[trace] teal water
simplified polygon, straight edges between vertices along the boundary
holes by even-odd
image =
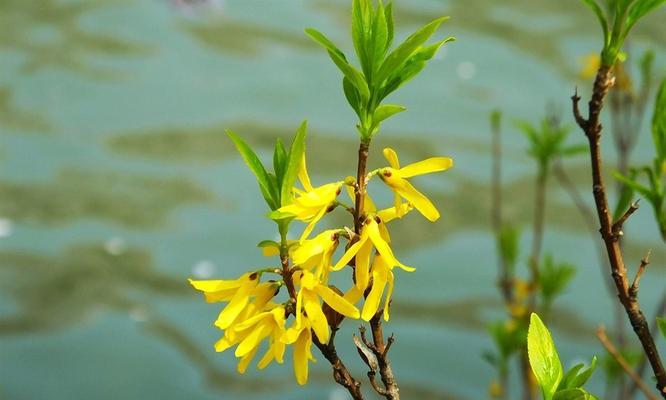
[[[253,244],[275,237],[273,223],[262,217],[265,207],[253,180],[223,132],[232,127],[268,157],[275,136],[290,136],[303,118],[309,119],[311,172],[318,183],[352,174],[356,167],[348,161],[357,148],[353,114],[344,101],[335,66],[301,31],[314,25],[340,43],[348,43],[347,1],[220,1],[190,8],[181,2],[125,0],[0,0],[0,399],[237,399],[344,399],[346,394],[335,386],[323,357],[312,368],[311,385],[296,387],[289,364],[236,375],[233,354],[215,354],[212,345],[220,334],[212,325],[219,307],[205,304],[187,285],[186,277],[235,277],[248,268],[267,264]],[[454,157],[456,167],[442,175],[417,180],[417,184],[435,199],[443,218],[433,225],[416,215],[396,223],[394,242],[400,258],[419,268],[414,274],[398,273],[390,330],[398,339],[391,353],[405,397],[424,399],[484,399],[493,371],[479,356],[492,346],[483,326],[501,315],[500,297],[495,287],[495,256],[488,220],[490,161],[488,112],[499,107],[505,114],[504,138],[505,150],[506,218],[523,225],[522,249],[529,247],[533,164],[524,154],[525,140],[510,124],[515,118],[537,120],[551,101],[562,110],[564,121],[570,124],[568,99],[577,84],[585,93],[590,89],[577,78],[580,57],[594,51],[600,35],[591,14],[576,1],[417,0],[397,3],[396,20],[402,36],[438,15],[452,15],[441,34],[458,37],[414,82],[399,91],[390,101],[406,105],[410,110],[390,121],[374,144],[371,164],[381,164],[380,148],[394,146],[406,162],[437,154]],[[554,183],[550,189],[545,249],[580,267],[552,322],[563,360],[570,362],[602,353],[592,334],[599,323],[610,325],[609,299],[602,284],[592,243],[565,193]],[[636,264],[647,247],[653,249],[650,277],[642,282],[642,301],[648,311],[654,308],[665,281],[666,248],[659,240],[647,206],[642,209],[628,227],[628,255]],[[662,72],[666,63],[666,11],[661,10],[637,28],[632,50],[654,49]],[[342,356],[359,376],[365,373],[350,344],[351,324],[337,336]],[[583,191],[588,188],[585,157],[566,164]],[[651,157],[649,134],[645,126],[633,158]],[[603,378],[598,373],[591,386],[601,392]],[[388,197],[377,185],[377,198]],[[583,142],[577,131],[570,140]]]

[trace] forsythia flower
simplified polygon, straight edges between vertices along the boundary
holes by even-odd
[[[297,219],[308,223],[300,239],[302,241],[311,233],[315,225],[326,213],[335,201],[340,191],[343,182],[339,182],[331,183],[315,188],[311,184],[306,167],[305,154],[301,162],[301,167],[299,171],[299,179],[304,189],[303,191],[294,188],[296,195],[292,204],[284,206],[277,210],[279,213],[286,214],[293,216]]]
[[[331,270],[338,271],[348,264],[351,259],[355,257],[355,275],[356,287],[362,291],[366,289],[369,283],[370,265],[370,258],[372,254],[373,247],[376,248],[378,253],[382,255],[387,263],[392,267],[396,265],[408,271],[413,271],[414,269],[399,262],[395,257],[387,241],[380,232],[378,221],[379,217],[373,216],[369,216],[365,221],[361,229],[360,237],[358,241],[348,248],[342,257]]]
[[[398,217],[402,217],[400,211],[401,197],[406,199],[410,203],[422,214],[430,221],[435,221],[441,216],[429,199],[413,187],[406,179],[414,176],[443,171],[449,168],[453,165],[453,159],[445,157],[437,157],[431,158],[402,167],[400,167],[398,157],[394,150],[385,147],[383,153],[391,166],[380,170],[379,175],[385,184],[395,192],[395,207],[398,212]]]
[[[302,317],[300,324],[296,324],[287,330],[282,337],[283,342],[294,345],[293,355],[294,371],[297,382],[301,385],[306,385],[308,378],[308,360],[316,362],[311,351],[312,342],[311,323],[307,317]]]
[[[351,303],[342,296],[338,294],[326,285],[321,283],[311,272],[304,270],[294,274],[295,281],[300,284],[300,289],[297,296],[296,311],[296,321],[295,326],[300,328],[305,318],[302,314],[303,309],[307,314],[307,319],[320,342],[323,343],[328,343],[330,333],[327,319],[322,309],[319,297],[334,310],[341,314],[351,318],[358,319],[360,315],[359,310]]]
[[[330,268],[333,255],[339,243],[338,230],[328,230],[321,233],[312,239],[303,241],[291,254],[294,264],[299,266],[304,269],[310,270],[314,270],[315,277],[325,284],[328,278],[328,272]]]
[[[284,348],[281,338],[285,331],[285,310],[283,306],[274,304],[270,301],[278,293],[279,283],[272,282],[259,283],[259,273],[247,273],[235,280],[209,280],[203,281],[189,280],[193,287],[203,292],[208,302],[228,301],[227,306],[223,309],[215,323],[217,327],[225,330],[224,335],[215,345],[216,351],[222,352],[233,346],[238,344],[235,354],[240,360],[238,367],[239,373],[244,373],[257,352],[260,342],[268,337],[270,342],[268,351],[260,361],[258,365],[259,369],[266,367],[274,358],[278,363],[282,363]]]

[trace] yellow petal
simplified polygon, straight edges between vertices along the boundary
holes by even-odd
[[[413,187],[410,183],[403,179],[396,178],[402,180],[399,186],[394,188],[400,195],[406,199],[423,215],[430,221],[436,221],[440,216],[439,212],[428,198]]]
[[[298,175],[298,177],[303,187],[306,191],[311,191],[313,190],[307,170],[306,163],[306,157],[304,152],[303,155],[301,159],[300,167]]]
[[[408,165],[398,170],[398,176],[402,178],[409,178],[414,176],[443,171],[449,169],[453,164],[453,159],[446,157],[434,157],[414,163]]]
[[[399,161],[397,154],[393,149],[389,148],[384,148],[383,153],[384,156],[388,161],[391,167],[395,169],[399,169],[400,168]]]
[[[396,218],[400,218],[405,215],[413,209],[413,206],[407,202],[403,202],[396,210],[396,206],[392,207],[378,211],[377,215],[384,224],[390,222]],[[400,198],[399,195],[395,193],[398,198]]]
[[[364,245],[368,238],[362,235],[359,240],[346,250],[342,257],[332,268],[333,271],[337,271],[341,269],[346,266],[349,262],[358,252],[360,248]]]
[[[225,329],[229,327],[247,304],[249,300],[249,295],[257,285],[258,281],[258,278],[255,273],[254,279],[248,278],[241,286],[225,308],[220,314],[215,324],[217,326],[221,329]]]
[[[286,347],[285,343],[278,339],[276,339],[273,346],[274,354],[275,359],[278,364],[282,364],[284,360],[284,355]]]
[[[273,317],[271,312],[261,312],[244,321],[243,322],[232,327],[233,330],[238,332],[252,327],[256,325],[264,319]]]
[[[275,356],[274,355],[274,344],[272,343],[269,347],[264,355],[260,360],[257,365],[257,368],[260,370],[264,369],[267,366],[272,362]]]
[[[258,324],[251,332],[239,345],[236,349],[235,354],[236,357],[242,357],[248,354],[254,350],[258,347],[260,342],[265,338],[270,335],[272,326],[264,321]]]
[[[387,282],[387,271],[383,268],[373,268],[373,279],[372,288],[368,296],[365,301],[362,312],[361,318],[366,321],[370,321],[374,316],[378,310],[382,295]],[[380,257],[379,255],[375,257]]]
[[[401,207],[402,201],[400,196],[396,191],[394,194],[394,203],[395,217],[400,218],[402,218],[404,215],[403,211]]]
[[[222,352],[228,349],[237,343],[233,342],[225,335],[215,343],[215,348],[216,352]]]
[[[244,274],[241,278],[233,280],[198,280],[188,279],[189,282],[194,288],[203,292],[214,292],[226,290],[231,289],[236,289],[240,287],[247,277],[248,274]]]
[[[386,241],[382,238],[378,228],[378,224],[373,220],[372,220],[364,226],[364,230],[367,230],[369,236],[373,244],[382,257],[385,262],[391,267],[392,267],[397,265],[408,269],[412,267],[405,266],[396,259],[390,247]]]
[[[325,207],[321,208],[321,209],[309,223],[304,230],[300,238],[300,241],[303,242],[308,237],[315,227],[316,223],[326,214],[328,205]]]
[[[352,286],[346,294],[345,292],[344,299],[347,301],[352,304],[354,304],[358,302],[363,296],[363,291],[358,288],[359,287],[353,286]]]
[[[383,317],[385,321],[389,321],[390,316],[389,315],[389,308],[392,295],[394,286],[394,276],[393,272],[389,270],[387,273],[388,289],[386,294]]]
[[[303,329],[300,334],[294,345],[294,350],[293,354],[294,360],[294,371],[296,379],[299,385],[306,385],[308,378],[308,361],[310,357],[310,347],[312,343],[311,333],[309,329]]]
[[[371,244],[368,240],[359,250],[356,255],[355,262],[355,284],[359,289],[364,290],[367,288],[369,281],[370,258],[372,251],[372,243]]]
[[[237,367],[237,371],[241,374],[244,374],[255,355],[258,349],[256,346],[251,352],[241,358]]]
[[[335,234],[337,230],[327,230],[309,240],[305,240],[293,251],[292,257],[295,265],[301,265],[311,258],[326,252],[336,245],[337,240]]]
[[[304,293],[303,300],[305,310],[308,318],[312,325],[313,330],[321,343],[328,343],[329,336],[330,334],[326,317],[322,310],[319,300],[313,292],[309,292]]]
[[[329,287],[321,285],[317,285],[316,290],[317,294],[333,309],[339,313],[348,317],[356,319],[359,318],[359,310],[351,303],[331,289]]]

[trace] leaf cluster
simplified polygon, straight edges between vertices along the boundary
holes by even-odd
[[[549,331],[537,314],[532,313],[527,337],[528,355],[532,370],[541,389],[544,400],[596,400],[595,396],[586,391],[583,387],[592,375],[596,367],[597,360],[595,356],[587,369],[582,363],[574,366],[565,373],[556,348]]]
[[[603,31],[604,45],[601,54],[601,61],[603,66],[612,67],[620,55],[622,47],[627,36],[636,23],[642,18],[659,7],[666,3],[666,0],[605,0],[605,7],[599,4],[598,0],[581,0],[586,5],[595,13]]]
[[[553,123],[551,118],[547,117],[542,119],[539,126],[536,126],[527,121],[518,121],[516,125],[529,141],[528,154],[538,162],[540,175],[548,175],[552,162],[559,158],[569,157],[587,152],[587,146],[583,144],[575,145],[569,145],[565,143],[568,136],[571,131],[569,127]]]
[[[540,289],[540,293],[543,303],[543,308],[545,312],[549,311],[555,298],[565,290],[566,286],[570,283],[576,272],[576,268],[572,265],[567,263],[556,263],[553,259],[552,255],[546,254],[540,268],[538,279]]]
[[[305,140],[307,129],[307,122],[303,121],[295,134],[289,149],[286,148],[281,139],[277,139],[274,148],[272,164],[273,172],[268,171],[252,148],[238,135],[231,130],[227,130],[227,134],[234,144],[248,167],[255,176],[264,199],[270,210],[274,211],[292,202],[292,189],[299,173],[301,160],[305,150]],[[282,219],[277,221],[281,232],[285,232],[291,219]]]
[[[429,45],[424,44],[449,17],[441,17],[427,24],[409,36],[400,44],[391,50],[394,38],[393,7],[390,3],[386,6],[379,0],[375,7],[372,0],[352,0],[352,39],[357,57],[360,63],[360,70],[349,62],[345,54],[324,34],[312,28],[306,29],[306,33],[327,50],[330,57],[343,74],[343,88],[346,99],[359,117],[358,129],[363,141],[368,142],[377,131],[383,121],[406,109],[402,105],[382,104],[383,99],[417,75],[434,56],[442,45],[455,39],[450,37]]]

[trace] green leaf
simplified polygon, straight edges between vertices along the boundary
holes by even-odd
[[[343,53],[325,36],[320,32],[312,28],[309,28],[304,31],[312,38],[326,49],[327,49],[330,57],[336,65],[357,89],[363,99],[367,99],[370,95],[368,86],[363,74],[348,63]]]
[[[407,109],[403,106],[391,104],[385,104],[387,105],[382,105],[377,108],[373,116],[373,121],[376,125],[394,115],[406,110]]]
[[[391,46],[393,41],[394,35],[393,7],[391,2],[385,7],[385,17],[386,21],[387,31],[386,52]]]
[[[305,140],[307,129],[307,122],[303,121],[296,133],[291,145],[287,166],[284,175],[281,190],[281,205],[283,206],[291,203],[292,199],[292,190],[300,170],[301,162],[305,149]]]
[[[367,44],[369,40],[372,12],[372,8],[369,0],[352,0],[352,39],[357,56],[361,64],[363,70],[367,73],[367,69],[369,65],[369,57],[367,51]]]
[[[550,254],[546,254],[542,263],[538,278],[542,296],[546,307],[549,307],[556,296],[562,293],[573,277],[576,271],[575,267],[565,263],[557,264],[554,262]]]
[[[530,319],[530,325],[528,331],[527,348],[528,346],[528,356],[531,367],[538,383],[542,390],[544,400],[552,400],[558,386],[563,376],[563,369],[553,341],[551,337],[550,333],[537,314],[532,313]]]
[[[553,398],[553,400],[591,400],[596,398],[584,390],[579,388],[575,389],[568,389],[561,391],[557,392]]]
[[[238,151],[247,165],[256,177],[262,194],[266,202],[271,209],[274,210],[278,207],[277,198],[277,193],[272,190],[270,178],[263,165],[252,149],[236,134],[232,130],[227,130],[226,133],[234,143]]]
[[[666,4],[666,0],[638,0],[630,7],[626,18],[626,22],[625,29],[622,35],[622,42],[624,39],[628,34],[636,22],[648,14],[664,4]]]
[[[629,187],[640,194],[649,201],[653,202],[654,198],[652,191],[650,189],[636,181],[627,177],[626,177],[618,172],[615,172],[613,175],[616,179]]]
[[[664,338],[666,338],[666,318],[657,317],[657,323],[661,333]]]
[[[280,248],[280,244],[272,240],[263,240],[257,244],[257,247],[262,248],[271,247]]]
[[[406,40],[390,53],[384,61],[376,77],[376,83],[380,84],[392,73],[408,60],[411,55],[424,43],[432,36],[442,23],[448,19],[448,17],[440,17],[421,28],[408,37]]]
[[[359,117],[361,117],[361,103],[360,105],[361,100],[358,91],[355,86],[351,83],[347,77],[343,77],[343,89],[345,97],[350,105],[354,110]]]
[[[558,391],[566,389],[582,388],[592,375],[596,367],[597,362],[597,358],[593,357],[590,364],[590,367],[583,369],[585,364],[581,363],[576,365],[567,371],[558,388]]]
[[[372,66],[366,73],[367,81],[372,81],[373,74],[378,70],[382,63],[387,50],[388,30],[386,21],[385,10],[381,0],[379,0],[375,14],[374,19],[371,38],[369,42],[370,44],[368,51],[368,55]]]
[[[604,12],[597,2],[596,0],[582,0],[584,4],[588,6],[596,15],[602,28],[604,37],[604,46],[608,46],[610,38],[608,27],[608,23]]]
[[[282,183],[285,170],[288,158],[288,155],[281,139],[278,138],[275,145],[273,157],[273,165],[275,174],[277,178],[278,188],[281,188]]]
[[[404,64],[401,68],[391,74],[388,78],[386,83],[382,88],[379,96],[379,100],[383,99],[391,93],[410,80],[420,72],[424,68],[426,64],[436,53],[439,48],[444,44],[456,40],[452,37],[450,37],[437,43],[421,48],[412,55]]]
[[[666,159],[666,78],[664,78],[661,83],[655,102],[655,105],[652,122],[652,137],[658,159],[662,160]]]

